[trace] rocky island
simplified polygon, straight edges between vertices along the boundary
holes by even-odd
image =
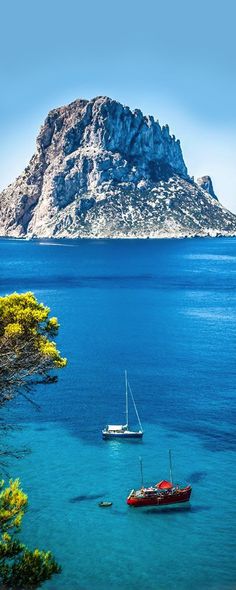
[[[132,110],[107,97],[98,97],[91,100],[77,100],[68,105],[52,110],[48,115],[38,135],[36,151],[23,173],[0,194],[0,235],[9,237],[82,238],[149,238],[236,235],[236,216],[224,208],[216,197],[210,177],[205,175],[196,182],[188,175],[179,140],[170,134],[168,125],[162,126],[151,116],[144,116],[140,110]]]

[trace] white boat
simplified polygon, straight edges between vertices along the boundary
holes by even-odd
[[[125,371],[125,407],[126,423],[123,425],[118,424],[108,425],[102,430],[102,435],[104,439],[111,439],[116,438],[120,439],[129,438],[142,438],[143,434],[143,430],[134,398],[130,385],[127,378],[127,371]],[[129,426],[129,396],[131,398],[139,426],[139,430],[131,430]]]

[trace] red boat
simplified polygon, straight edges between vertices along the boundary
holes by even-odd
[[[192,489],[190,485],[183,487],[172,484],[172,465],[171,452],[169,449],[170,477],[170,481],[163,480],[151,487],[144,487],[143,482],[143,474],[142,459],[140,458],[142,485],[140,489],[131,491],[127,499],[127,504],[134,507],[151,506],[161,506],[186,502],[190,500]]]
[[[160,506],[179,503],[185,502],[189,501],[191,494],[192,489],[190,485],[188,485],[185,487],[180,487],[177,485],[173,485],[167,481],[162,481],[154,486],[149,488],[143,487],[138,490],[132,490],[129,495],[127,499],[127,504],[135,507],[148,506]]]

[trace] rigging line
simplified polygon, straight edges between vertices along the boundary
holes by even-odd
[[[128,414],[128,385],[127,372],[125,369],[125,389],[126,403],[125,408],[126,420],[126,424],[128,428],[128,423],[129,419]]]
[[[128,385],[129,391],[131,396],[135,411],[138,421],[141,431],[142,429],[143,431],[142,426],[139,416],[135,401],[133,395],[129,382],[128,381]]]

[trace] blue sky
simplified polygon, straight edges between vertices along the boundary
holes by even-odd
[[[156,116],[162,124],[168,123],[172,132],[180,138],[184,156],[190,174],[196,176],[210,174],[217,194],[224,205],[236,212],[236,178],[235,165],[236,143],[236,74],[235,61],[236,47],[235,34],[236,6],[232,0],[219,3],[209,0],[194,2],[183,0],[136,0],[121,0],[115,3],[110,0],[83,2],[79,0],[43,0],[34,2],[27,0],[5,0],[2,10],[2,27],[0,43],[1,67],[0,119],[1,129],[0,161],[1,169],[0,183],[3,188],[22,171],[35,149],[35,137],[49,109],[70,102],[78,97],[89,98],[99,95],[108,95],[134,108],[141,108],[144,113]]]

